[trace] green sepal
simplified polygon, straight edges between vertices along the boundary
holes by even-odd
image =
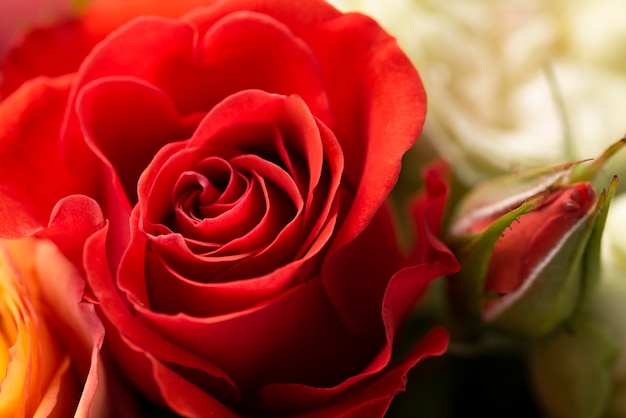
[[[586,181],[592,181],[605,166],[608,160],[626,145],[626,137],[624,137],[614,143],[610,146],[598,157],[593,160],[590,164],[580,165],[573,170],[570,179],[571,183]]]
[[[482,183],[470,191],[457,206],[450,222],[448,239],[452,241],[472,234],[468,232],[468,226],[486,219],[491,219],[508,212],[515,208],[522,202],[545,191],[549,191],[561,185],[569,183],[569,175],[574,167],[578,165],[583,161],[579,161],[520,173],[503,176]]]
[[[598,199],[599,212],[592,232],[588,242],[583,263],[582,292],[579,309],[585,308],[589,303],[594,294],[600,280],[601,274],[600,260],[601,258],[601,243],[610,204],[616,193],[618,184],[618,177],[614,176],[607,189],[603,190]]]

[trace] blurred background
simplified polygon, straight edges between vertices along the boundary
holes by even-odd
[[[356,10],[370,14],[395,36],[416,65],[426,87],[429,109],[420,152],[416,159],[428,154],[427,145],[443,155],[450,161],[459,180],[468,187],[494,175],[532,167],[539,167],[566,161],[596,157],[610,144],[626,134],[626,26],[623,21],[626,11],[626,2],[618,0],[455,0],[443,2],[436,0],[331,0],[341,11]],[[622,154],[607,166],[607,177],[616,172],[626,174],[626,155]]]

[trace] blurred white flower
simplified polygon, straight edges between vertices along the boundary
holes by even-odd
[[[429,97],[429,111],[424,133],[434,147],[450,161],[459,179],[467,185],[473,185],[493,175],[518,169],[543,166],[566,161],[593,157],[626,133],[626,25],[622,22],[626,12],[626,2],[619,0],[508,0],[504,2],[489,0],[459,0],[442,2],[435,0],[330,0],[342,10],[357,10],[372,15],[395,36],[419,69]],[[607,177],[620,171],[626,175],[626,153],[622,153],[607,166]],[[571,140],[569,149],[563,138],[569,133]]]

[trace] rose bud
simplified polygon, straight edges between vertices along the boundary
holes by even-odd
[[[588,181],[572,182],[577,177],[571,172],[578,164],[568,164],[558,167],[500,178],[483,184],[468,194],[459,205],[451,225],[450,240],[462,266],[460,273],[449,280],[453,307],[460,316],[468,318],[476,324],[482,322],[506,331],[528,336],[542,335],[562,324],[575,312],[590,283],[593,273],[584,269],[592,269],[599,250],[597,243],[603,225],[599,220],[608,203],[606,192],[598,196]],[[583,178],[592,172],[583,168]],[[613,193],[616,182],[612,182],[611,193]],[[594,227],[600,230],[594,234]]]

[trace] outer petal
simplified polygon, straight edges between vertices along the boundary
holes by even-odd
[[[111,347],[126,374],[153,399],[164,402],[164,398],[156,382],[144,378],[151,372],[151,361],[146,353],[150,352],[150,357],[158,358],[161,362],[179,370],[189,370],[196,380],[203,382],[203,388],[209,388],[211,392],[231,401],[236,402],[240,397],[238,390],[231,380],[216,366],[196,356],[155,333],[141,323],[131,314],[118,294],[106,262],[106,245],[108,228],[104,227],[92,235],[87,241],[85,248],[84,263],[89,284],[99,304],[99,309],[107,330],[107,337]],[[203,392],[202,403],[218,403],[216,399],[207,392]]]
[[[400,252],[389,207],[385,206],[379,210],[365,230],[352,242],[337,252],[324,264],[322,272],[322,281],[341,319],[352,332],[358,335],[374,336],[382,340],[384,333],[381,312],[383,296],[392,276],[405,265],[405,259]]]
[[[356,14],[347,14],[311,28],[300,35],[313,50],[321,65],[334,123],[332,128],[341,144],[345,157],[345,172],[344,183],[354,186],[354,199],[333,246],[337,249],[354,238],[366,227],[397,181],[403,154],[414,144],[422,129],[426,107],[425,93],[416,70],[392,37],[382,30],[376,22],[365,16]]]
[[[202,388],[198,387],[175,371],[168,367],[148,353],[144,353],[147,359],[151,362],[154,378],[160,390],[165,403],[175,412],[184,416],[195,418],[201,418],[209,415],[213,415],[223,418],[235,418],[240,416],[212,398],[206,395]]]
[[[188,350],[211,359],[230,374],[248,397],[253,396],[267,382],[286,383],[280,386],[291,387],[296,382],[316,387],[328,388],[336,385],[350,376],[358,375],[376,350],[378,343],[370,339],[354,337],[342,326],[317,279],[313,279],[263,304],[240,313],[207,318],[191,318],[184,315],[166,316],[139,309],[136,315],[151,328],[171,341],[176,341]],[[337,391],[321,388],[315,397],[303,398],[299,409],[318,405]],[[284,410],[292,407],[285,397],[266,403],[271,408]],[[208,338],[196,338],[203,334]]]
[[[72,356],[72,360],[80,375],[86,377],[80,401],[76,413],[75,417],[101,417],[112,416],[112,410],[113,406],[107,392],[106,381],[103,376],[104,370],[101,364],[100,351],[104,337],[104,328],[96,313],[93,305],[82,301],[83,291],[85,283],[83,279],[70,261],[65,258],[53,244],[42,241],[37,248],[35,264],[37,273],[39,277],[42,296],[49,306],[60,334]],[[132,413],[132,405],[124,405],[128,407],[128,413]]]
[[[208,111],[226,96],[242,90],[256,88],[279,94],[299,94],[320,117],[327,108],[323,82],[318,64],[308,45],[298,38],[282,23],[261,14],[243,11],[228,16],[219,21],[206,33],[199,32],[195,22],[149,17],[142,17],[122,27],[97,46],[82,64],[78,74],[75,89],[76,93],[92,80],[110,76],[126,76],[139,78],[164,90],[173,100],[182,115],[195,111]],[[242,71],[246,68],[255,68],[255,71]]]
[[[25,85],[14,95],[0,104],[0,168],[0,236],[15,238],[32,234],[46,225],[53,207],[60,198],[78,190],[83,189],[80,178],[69,171],[63,162],[58,147],[58,134],[64,114],[70,84],[73,77],[68,76],[57,79],[40,78]]]
[[[136,202],[137,180],[156,152],[165,144],[188,138],[194,130],[196,122],[182,120],[168,95],[154,86],[140,79],[129,77],[104,77],[90,83],[82,89],[77,99],[76,110],[85,139],[95,153],[106,162],[108,170],[118,176],[130,201]]]
[[[198,25],[200,33],[204,33],[218,20],[228,14],[243,10],[265,14],[285,24],[298,35],[304,28],[316,25],[341,15],[341,13],[328,3],[321,0],[315,0],[299,3],[296,8],[291,0],[276,0],[269,2],[265,0],[220,0],[207,4],[207,8],[198,8],[184,17],[193,21]]]
[[[405,390],[407,372],[419,361],[429,357],[443,354],[447,347],[448,337],[444,329],[435,329],[422,340],[400,364],[390,368],[371,382],[340,401],[327,407],[303,414],[294,415],[294,418],[323,418],[327,417],[348,418],[373,417],[383,417],[395,395]]]
[[[450,170],[446,162],[442,160],[438,160],[425,168],[422,175],[425,183],[425,190],[417,196],[411,204],[412,217],[415,229],[414,233],[415,237],[413,252],[413,258],[418,264],[430,261],[434,263],[438,262],[448,266],[452,271],[445,274],[453,273],[458,270],[460,266],[451,251],[440,239],[443,218],[450,192],[448,184],[450,180]]]
[[[93,200],[83,195],[72,195],[63,198],[57,202],[50,216],[50,220],[47,228],[42,231],[40,235],[51,239],[57,244],[66,257],[76,266],[82,266],[83,248],[85,240],[96,230],[102,228],[105,223],[101,210],[97,203]]]
[[[211,0],[180,0],[176,1],[164,0],[92,0],[84,14],[78,18],[59,23],[53,26],[37,28],[29,33],[7,56],[0,71],[0,99],[8,96],[27,80],[42,75],[55,77],[75,72],[94,46],[115,29],[134,18],[143,15],[153,15],[167,17],[178,17],[194,8],[211,2]]]

